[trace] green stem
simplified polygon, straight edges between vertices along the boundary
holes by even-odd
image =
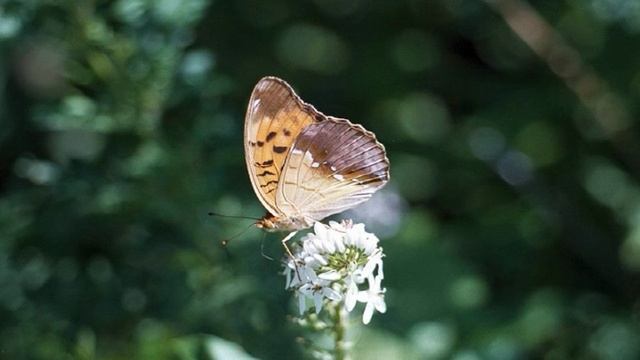
[[[347,322],[347,314],[341,305],[342,304],[336,304],[334,307],[334,328],[335,350],[335,360],[349,360],[350,358],[348,351],[348,345],[346,340]]]

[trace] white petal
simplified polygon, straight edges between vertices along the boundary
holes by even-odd
[[[368,284],[369,284],[369,288],[368,292],[372,294],[372,296],[376,295],[381,292],[380,291],[380,287],[381,281],[382,279],[373,276],[373,274],[369,274],[367,278]]]
[[[381,296],[379,296],[375,298],[373,302],[372,302],[375,307],[376,310],[381,313],[385,313],[386,311],[386,303],[384,302],[384,298]]]
[[[312,254],[317,253],[317,249],[314,245],[313,241],[314,239],[312,238],[310,238],[302,242],[302,244],[304,251],[308,254]]]
[[[325,249],[326,247],[327,253],[331,254],[335,252],[336,250],[335,242],[332,236],[328,236],[325,238],[324,245]]]
[[[342,277],[340,273],[336,271],[332,270],[325,272],[318,275],[319,278],[325,280],[330,281],[334,281],[338,280]]]
[[[306,297],[302,294],[298,294],[298,303],[300,315],[303,315],[306,309]]]
[[[328,263],[328,262],[324,257],[319,254],[314,254],[313,257],[314,260],[318,262],[321,266],[327,265]]]
[[[321,266],[322,264],[319,262],[317,260],[314,256],[308,256],[304,258],[304,262],[308,267],[312,268],[316,268]]]
[[[362,249],[366,249],[367,241],[366,243],[366,238],[361,234],[354,234],[354,245]]]
[[[355,306],[357,301],[358,291],[357,285],[352,281],[349,285],[347,289],[347,291],[345,295],[345,306],[347,311],[352,311]]]
[[[339,301],[342,299],[342,295],[337,291],[331,288],[327,287],[323,289],[323,295],[329,299],[335,301]]]
[[[301,282],[298,276],[296,275],[294,276],[293,276],[289,285],[288,288],[292,288],[296,287],[296,286],[301,284]]]
[[[375,249],[377,245],[377,244],[366,237],[362,237],[360,242],[360,246],[364,251],[367,255],[368,255],[372,254]]]
[[[313,242],[313,246],[317,249],[316,252],[322,254],[327,252],[326,248],[325,247],[325,243],[324,239],[322,239],[318,237],[319,238],[314,239]]]
[[[363,313],[363,322],[366,326],[370,322],[373,314],[374,308],[372,304],[368,302]]]
[[[359,291],[356,298],[359,302],[368,303],[370,300],[369,292],[367,291]]]
[[[316,293],[313,298],[314,299],[315,311],[318,315],[322,308],[322,296],[320,293]]]
[[[368,277],[373,274],[373,272],[377,264],[376,259],[374,258],[370,258],[363,268],[361,272],[361,275],[367,277]]]
[[[322,239],[326,238],[327,229],[325,225],[319,222],[316,222],[314,225],[314,231],[317,237],[322,238]]]
[[[318,281],[318,278],[316,273],[313,268],[309,267],[305,267],[304,270],[305,275],[309,282],[314,282]]]
[[[346,249],[344,241],[344,237],[341,233],[340,235],[335,237],[334,241],[336,248],[337,252],[342,253],[344,253]]]
[[[298,288],[298,292],[306,296],[307,297],[312,297],[313,295],[312,284],[305,284]]]

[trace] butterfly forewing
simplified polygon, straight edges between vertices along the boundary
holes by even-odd
[[[287,83],[277,78],[271,77],[265,77],[258,82],[253,91],[249,102],[245,122],[245,152],[247,165],[253,187],[260,200],[271,214],[283,214],[276,206],[276,194],[281,172],[292,145],[302,130],[308,125],[316,121],[315,115],[319,113],[311,106],[302,102]]]
[[[358,125],[354,125],[347,120],[328,117],[325,121],[309,124],[298,136],[283,169],[282,180],[279,184],[276,199],[277,208],[283,213],[309,217],[315,220],[320,220],[327,216],[346,210],[370,198],[372,194],[386,183],[389,177],[388,173],[389,163],[383,146],[376,140],[374,135]]]

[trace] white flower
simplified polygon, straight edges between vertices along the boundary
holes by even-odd
[[[374,271],[377,267],[377,275],[382,279],[384,278],[383,271],[382,252],[381,250],[374,253],[369,257],[368,261],[365,265],[362,270],[361,277],[366,278],[373,274]]]
[[[300,245],[294,252],[294,258],[286,261],[283,273],[286,277],[286,288],[294,289],[298,298],[300,314],[307,310],[307,300],[313,300],[316,314],[320,312],[324,303],[333,302],[342,306],[350,313],[360,301],[366,303],[363,319],[364,324],[369,322],[375,309],[381,312],[386,311],[381,284],[383,277],[382,266],[384,254],[378,244],[379,240],[375,235],[366,232],[363,224],[354,224],[349,220],[338,223],[333,221],[327,225],[317,222],[313,226],[314,231],[305,235],[300,241]],[[369,290],[363,291],[358,287],[366,282],[369,284]]]
[[[386,313],[386,304],[384,301],[384,294],[385,290],[380,288],[382,278],[378,276],[379,277],[368,276],[369,289],[366,291],[361,291],[358,293],[357,300],[367,304],[363,313],[363,322],[365,325],[369,323],[373,315],[374,309],[381,313]]]
[[[323,279],[318,277],[312,268],[306,267],[305,270],[305,276],[300,276],[304,278],[306,276],[306,282],[298,289],[299,293],[311,299],[313,299],[316,313],[317,314],[321,311],[323,298],[327,298],[334,301],[340,301],[342,297],[341,294],[331,288],[331,281]],[[306,301],[299,300],[300,313],[303,314],[306,309]]]
[[[353,275],[348,278],[347,283],[347,289],[345,295],[345,307],[348,312],[352,311],[356,304],[357,300],[358,293],[358,289],[356,279],[357,278]]]

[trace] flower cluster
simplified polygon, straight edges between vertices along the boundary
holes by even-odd
[[[383,314],[386,310],[384,299],[385,290],[380,286],[383,278],[383,250],[378,245],[379,239],[374,235],[365,231],[364,224],[353,224],[349,219],[340,223],[331,221],[328,225],[317,222],[314,226],[314,232],[309,233],[300,240],[301,246],[293,252],[294,258],[287,261],[285,266],[286,288],[294,289],[299,300],[299,310],[302,315],[306,310],[308,301],[313,302],[317,314],[326,301],[341,303],[348,312],[352,311],[358,301],[366,304],[362,319],[364,324],[369,324],[375,309]],[[360,289],[367,282],[368,290]]]

